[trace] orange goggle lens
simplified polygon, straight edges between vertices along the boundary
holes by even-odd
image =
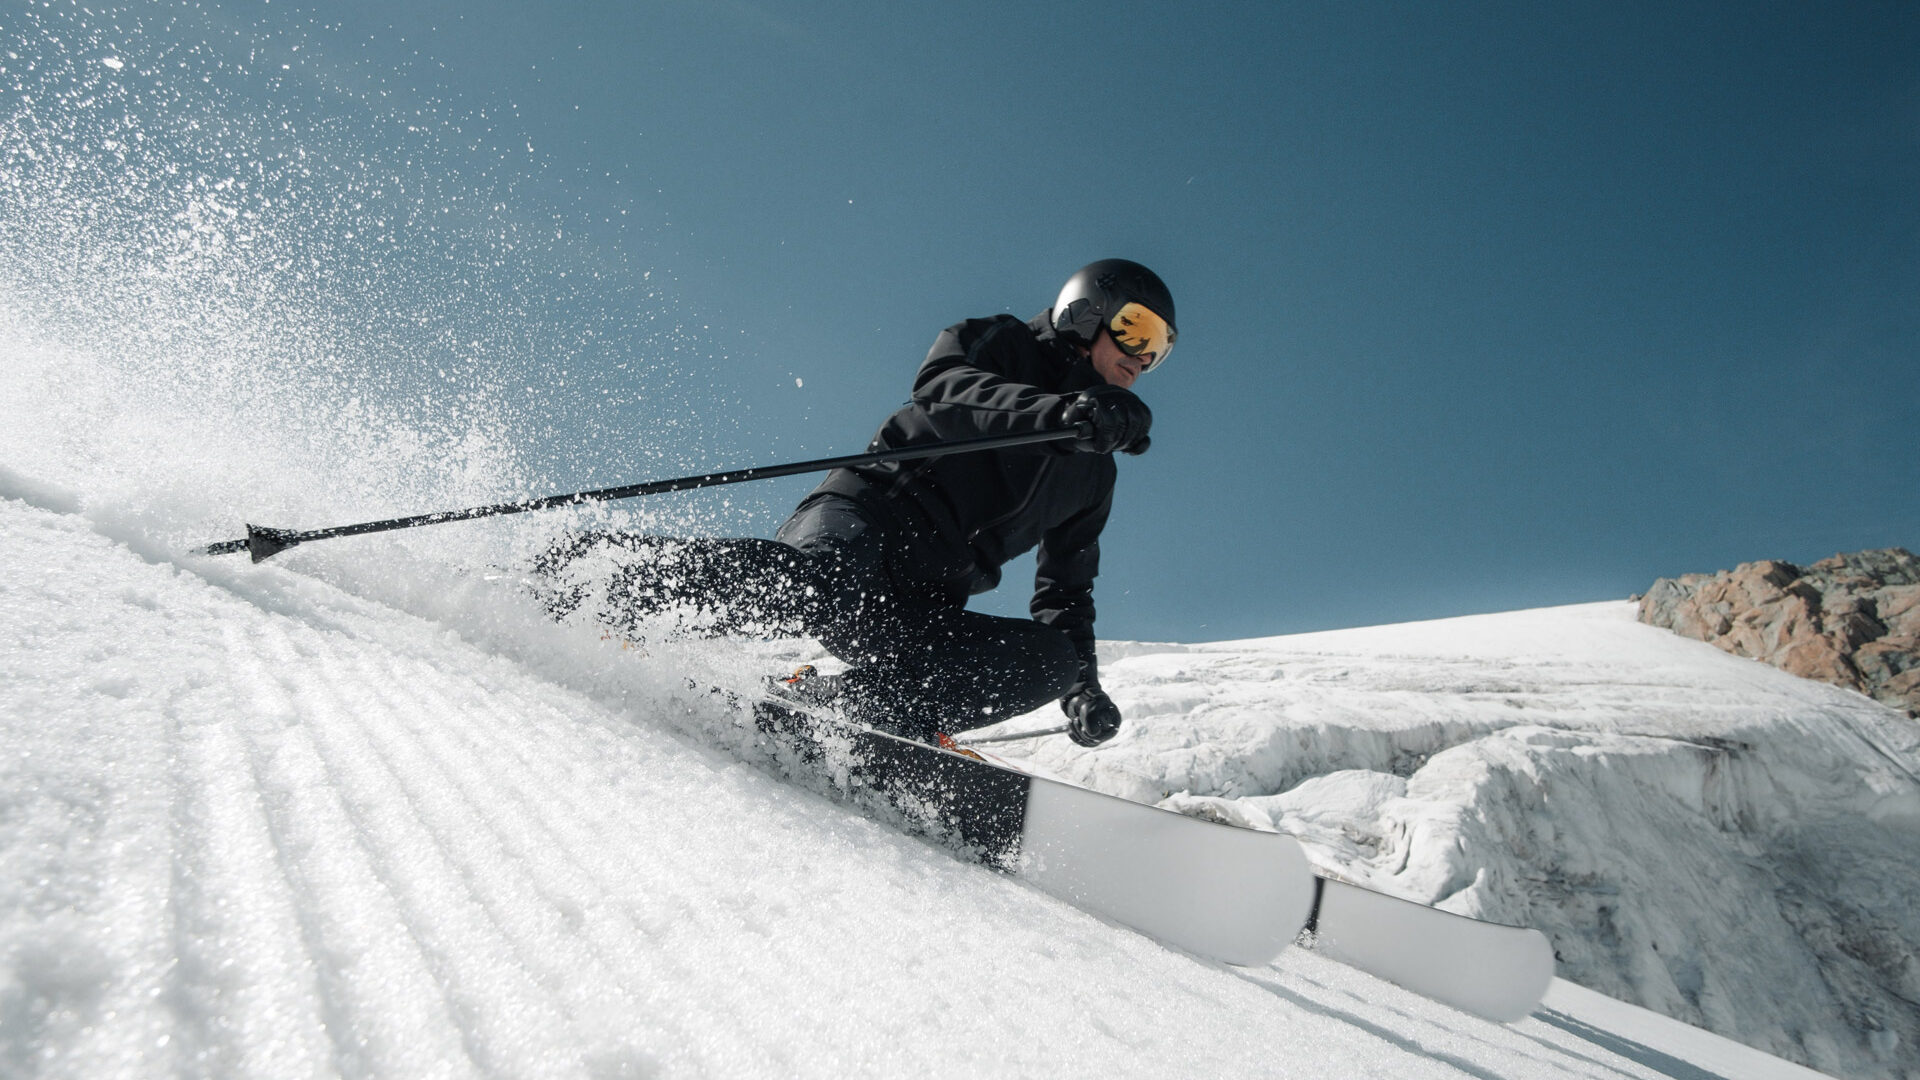
[[[1120,308],[1108,321],[1108,327],[1117,346],[1126,354],[1136,356],[1151,354],[1152,358],[1142,369],[1142,373],[1153,369],[1165,360],[1177,337],[1176,331],[1154,311],[1136,302],[1129,302]]]

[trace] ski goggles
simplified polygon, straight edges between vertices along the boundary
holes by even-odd
[[[1108,328],[1118,348],[1129,356],[1153,355],[1141,370],[1143,374],[1155,368],[1166,359],[1177,337],[1175,329],[1152,310],[1137,302],[1129,302],[1122,306],[1108,321]]]

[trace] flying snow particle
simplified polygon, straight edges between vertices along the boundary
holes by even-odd
[[[802,378],[796,376],[795,383],[797,388],[802,388],[804,384]]]
[[[109,68],[116,71],[123,69],[125,63],[117,57],[108,57],[102,59],[102,63]]]

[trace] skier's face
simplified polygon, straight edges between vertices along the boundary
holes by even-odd
[[[1106,383],[1128,389],[1154,358],[1153,354],[1147,353],[1137,356],[1131,356],[1122,351],[1114,341],[1110,332],[1103,329],[1097,336],[1091,349],[1090,358],[1096,371]]]

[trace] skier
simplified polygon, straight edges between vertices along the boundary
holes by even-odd
[[[851,720],[920,741],[975,728],[1060,700],[1075,742],[1094,747],[1116,735],[1122,713],[1100,687],[1095,653],[1093,585],[1116,478],[1115,452],[1142,454],[1148,449],[1151,412],[1130,387],[1165,360],[1176,337],[1173,300],[1162,279],[1140,263],[1111,258],[1090,264],[1069,278],[1051,309],[1026,322],[1009,315],[966,320],[940,333],[914,381],[911,401],[883,422],[869,449],[880,450],[981,436],[1055,430],[1085,423],[1088,433],[1075,440],[833,470],[777,531],[776,541],[672,541],[640,537],[588,537],[648,553],[646,585],[629,587],[620,600],[644,613],[699,595],[710,608],[726,608],[722,628],[797,624],[849,666],[842,675],[820,675],[805,667],[775,688],[800,703],[837,710]],[[966,611],[968,597],[997,587],[1005,561],[1038,547],[1031,620]]]

